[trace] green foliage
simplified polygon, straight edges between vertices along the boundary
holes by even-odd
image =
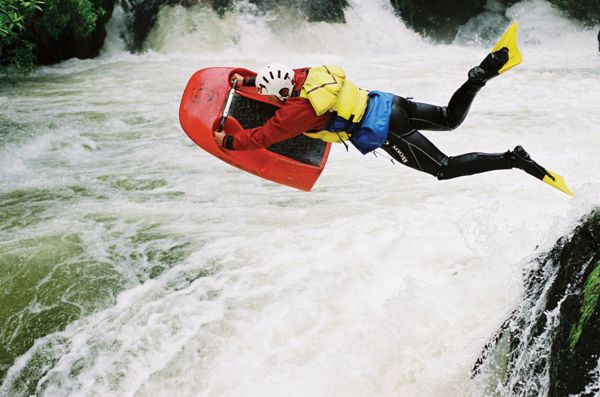
[[[30,18],[36,11],[41,11],[42,0],[3,0],[0,3],[0,73],[12,74],[16,71],[29,71],[33,65],[33,48],[32,44],[22,38],[24,32],[26,27],[26,20]]]
[[[27,0],[4,0],[0,5],[0,39],[5,40],[9,40],[25,28],[25,18],[37,10],[40,11],[42,10],[40,6],[44,3],[40,0],[25,1]]]
[[[2,60],[6,59],[6,65],[4,62],[0,63],[0,74],[4,74],[11,76],[25,74],[31,71],[34,65],[34,45],[24,40],[20,40],[20,45],[15,45],[7,49],[5,53],[2,53]],[[0,50],[2,49],[2,45],[0,43]]]
[[[76,40],[84,39],[96,30],[98,20],[104,16],[106,12],[102,7],[102,0],[1,0],[0,5],[0,73],[19,72],[26,72],[31,69],[36,59],[36,51],[51,41],[58,41],[63,37],[70,37]]]
[[[583,304],[581,310],[581,316],[579,322],[571,328],[569,340],[571,350],[574,350],[586,324],[594,312],[597,304],[600,298],[600,262],[598,262],[593,272],[589,275],[583,290]]]
[[[66,30],[74,33],[76,37],[86,38],[95,28],[97,19],[104,14],[104,10],[97,6],[93,0],[46,0],[42,14],[38,20],[36,28],[49,35],[52,39],[58,39]]]

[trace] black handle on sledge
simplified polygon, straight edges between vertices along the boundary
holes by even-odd
[[[235,89],[237,84],[237,79],[234,79],[227,100],[223,109],[221,120],[218,127],[217,131],[222,133],[224,126],[225,122],[229,114],[229,111],[232,103],[233,97],[235,93]]]

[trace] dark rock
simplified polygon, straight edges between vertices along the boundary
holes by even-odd
[[[444,42],[450,42],[454,40],[459,28],[466,24],[470,20],[485,13],[488,14],[496,14],[501,19],[505,19],[504,14],[505,9],[518,1],[514,0],[499,0],[492,2],[488,0],[465,0],[459,4],[442,0],[433,0],[429,1],[417,0],[390,0],[390,2],[398,14],[409,27],[420,33]]]
[[[558,8],[566,12],[573,17],[585,23],[590,26],[600,23],[600,0],[549,0],[549,2]]]
[[[131,50],[136,51],[141,49],[143,42],[156,22],[156,20],[160,7],[167,4],[173,4],[174,0],[132,0],[123,3],[125,9],[128,13],[127,24],[129,34],[128,39],[128,46]]]
[[[453,41],[459,27],[463,25],[471,18],[485,11],[486,0],[466,0],[459,4],[442,0],[433,0],[429,1],[417,0],[390,0],[395,9],[408,26],[418,32],[445,42]]]
[[[502,370],[507,374],[501,385],[501,392],[518,395],[541,395],[556,396],[579,395],[585,396],[600,392],[599,366],[600,344],[600,209],[596,209],[584,219],[571,236],[562,238],[548,254],[538,260],[538,264],[525,279],[525,295],[517,308],[485,348],[474,369],[474,376],[492,368],[499,355],[504,355],[509,359]],[[499,352],[502,338],[508,341],[508,352]]]
[[[389,0],[393,7],[407,25],[417,32],[444,42],[450,42],[454,40],[459,29],[471,19],[479,16],[483,13],[494,14],[501,18],[505,18],[504,13],[507,7],[518,2],[514,0],[499,0],[491,2],[487,0],[465,0],[459,4],[442,0]],[[600,0],[549,0],[554,6],[564,11],[571,16],[590,26],[600,23]]]

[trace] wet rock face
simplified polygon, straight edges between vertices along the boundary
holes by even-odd
[[[590,219],[577,229],[572,239],[566,244],[559,256],[560,269],[550,292],[549,304],[553,304],[561,295],[565,298],[560,307],[560,321],[553,343],[550,361],[550,396],[561,396],[583,392],[591,380],[590,375],[598,365],[600,354],[600,305],[598,305],[600,296],[600,211],[597,211]]]
[[[489,378],[501,378],[499,390],[510,394],[560,396],[574,395],[591,396],[600,394],[600,209],[596,209],[582,220],[571,235],[560,239],[549,253],[538,260],[538,264],[525,279],[525,295],[516,309],[483,352],[475,367],[475,374]]]

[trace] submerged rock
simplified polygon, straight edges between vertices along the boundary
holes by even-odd
[[[125,0],[124,5],[129,14],[128,29],[130,33],[130,41],[129,46],[131,50],[136,51],[141,49],[144,41],[154,26],[161,6],[178,4],[187,7],[202,4],[210,7],[221,15],[234,8],[239,1],[234,0]],[[283,8],[297,10],[311,22],[325,21],[330,22],[344,22],[344,8],[348,5],[347,0],[249,0],[249,3],[254,4],[260,12],[266,12]]]
[[[600,386],[600,209],[596,209],[582,220],[570,236],[561,238],[550,252],[537,260],[537,265],[525,279],[525,295],[517,308],[506,321],[489,344],[485,347],[481,356],[475,365],[474,374],[487,378],[494,391],[510,395],[536,396],[599,395]]]

